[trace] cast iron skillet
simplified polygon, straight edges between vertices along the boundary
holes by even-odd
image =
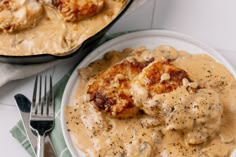
[[[69,54],[61,55],[41,54],[37,55],[21,56],[14,56],[0,55],[0,62],[12,63],[17,64],[30,64],[43,63],[51,61],[58,59],[63,59],[74,56],[74,55],[78,55],[79,60],[80,60],[86,56],[93,48],[93,45],[97,43],[98,41],[109,29],[126,11],[134,0],[127,0],[127,2],[123,9],[115,19],[114,19],[106,26],[101,30],[94,35],[90,37],[81,44],[79,45],[68,53]]]

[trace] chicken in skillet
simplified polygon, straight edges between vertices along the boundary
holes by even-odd
[[[48,0],[42,0],[48,4],[52,5],[53,7],[57,8],[57,9],[64,20],[68,22],[75,22],[85,18],[93,16],[100,12],[104,6],[104,1],[106,0],[53,0],[49,2],[46,1]]]
[[[5,32],[12,32],[21,30],[33,27],[37,24],[43,15],[44,10],[42,4],[41,4],[36,0],[0,0],[0,30],[4,31]]]

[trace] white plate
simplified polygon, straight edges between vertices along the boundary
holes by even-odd
[[[169,45],[173,47],[178,50],[184,50],[190,53],[195,54],[205,53],[211,56],[221,63],[224,64],[233,75],[236,76],[236,72],[235,72],[230,64],[218,53],[213,49],[202,43],[198,41],[193,39],[190,37],[179,33],[161,30],[145,30],[131,33],[117,37],[105,43],[90,53],[77,67],[72,74],[66,86],[63,96],[62,100],[61,113],[61,122],[63,134],[67,145],[72,155],[76,157],[79,156],[83,157],[85,156],[79,149],[75,147],[71,140],[69,133],[68,133],[65,121],[64,109],[66,105],[71,104],[71,101],[78,84],[79,78],[76,70],[85,67],[90,63],[102,57],[107,51],[114,50],[122,50],[125,48],[135,48],[141,46],[145,46],[149,49],[152,49],[160,45]]]

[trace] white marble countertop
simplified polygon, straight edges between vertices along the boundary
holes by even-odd
[[[110,30],[109,33],[131,30],[144,29],[162,29],[171,30],[189,35],[203,42],[219,51],[232,65],[236,70],[236,44],[234,43],[236,40],[236,20],[234,20],[236,15],[236,1],[234,0],[219,1],[211,0],[199,0],[195,1],[191,0],[148,0],[145,4],[130,14],[121,18]],[[29,156],[25,150],[20,145],[11,135],[9,131],[16,123],[20,118],[19,114],[14,101],[14,95],[21,92],[30,98],[32,95],[32,89],[34,77],[30,77],[25,79],[10,82],[0,88],[0,121],[1,125],[0,134],[0,149],[1,155],[12,157],[25,157]],[[61,64],[53,67],[44,72],[52,74],[54,82],[57,82],[77,61],[72,59],[67,59]]]

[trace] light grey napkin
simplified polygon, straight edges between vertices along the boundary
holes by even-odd
[[[47,63],[42,64],[28,65],[18,65],[14,64],[0,63],[0,86],[1,86],[6,83],[10,81],[25,78],[31,76],[40,72],[56,64],[59,61],[56,61]]]
[[[10,81],[25,78],[31,76],[49,68],[56,64],[58,64],[61,62],[59,61],[55,61],[51,62],[42,64],[26,65],[19,65],[3,63],[0,62],[0,87]],[[146,0],[134,0],[134,1],[124,16],[128,16],[130,13],[134,11],[142,5]]]

